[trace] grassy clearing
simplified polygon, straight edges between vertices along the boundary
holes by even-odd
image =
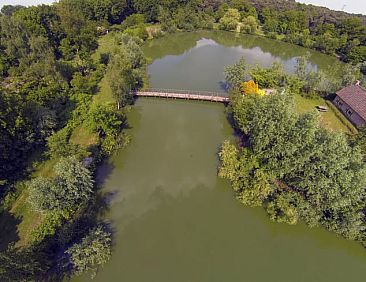
[[[88,130],[82,125],[78,127],[74,129],[74,130],[70,137],[70,143],[77,145],[81,145],[81,146],[86,148],[92,145],[94,145],[98,143],[98,136],[94,133],[93,133]]]
[[[352,133],[349,129],[336,115],[333,110],[330,109],[326,112],[320,112],[321,120],[321,125],[331,130],[339,132]],[[324,106],[329,108],[326,103],[324,99],[320,97],[309,98],[305,98],[299,95],[295,95],[296,108],[299,113],[303,113],[311,111],[316,110],[316,106]]]
[[[112,95],[112,91],[110,87],[106,78],[107,77],[104,77],[99,84],[99,91],[93,98],[92,105],[105,104],[114,102],[114,99]]]
[[[20,196],[14,204],[10,212],[12,214],[21,221],[17,226],[17,230],[19,239],[16,243],[16,247],[22,247],[27,245],[31,240],[31,232],[38,226],[43,222],[44,215],[33,211],[30,207],[27,201],[28,194],[26,189]]]
[[[115,46],[113,36],[114,34],[115,33],[111,32],[107,34],[98,39],[98,48],[92,56],[91,55],[92,59],[96,61],[99,60],[101,54],[108,53],[112,51]]]

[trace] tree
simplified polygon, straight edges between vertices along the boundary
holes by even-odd
[[[164,1],[159,0],[155,1],[143,0],[134,0],[133,3],[133,7],[138,13],[145,14],[147,21],[151,22],[155,22],[158,18],[159,14],[159,8],[166,8],[163,2]]]
[[[7,16],[11,16],[17,11],[26,7],[22,6],[23,5],[4,5],[1,9],[1,13]]]
[[[41,274],[45,272],[48,268],[47,262],[39,260],[39,255],[29,250],[24,250],[13,249],[0,252],[0,281],[36,281],[41,279]]]
[[[244,204],[250,206],[261,206],[263,202],[270,194],[272,190],[271,187],[271,177],[267,172],[259,167],[259,163],[257,159],[249,150],[245,149],[240,152],[238,150],[235,146],[227,141],[225,141],[222,146],[219,155],[221,163],[219,170],[219,176],[230,180],[233,188],[237,194],[237,198]]]
[[[43,212],[48,211],[54,209],[56,199],[55,190],[57,190],[54,183],[50,180],[42,177],[37,177],[31,181],[28,188],[29,190],[29,194],[28,201],[31,205],[33,210],[39,212]]]
[[[362,75],[358,66],[356,66],[349,64],[345,64],[339,69],[340,73],[341,81],[340,79],[340,84],[339,88],[342,87],[348,86],[355,83],[357,80],[361,80],[362,76]]]
[[[262,88],[276,88],[283,87],[287,84],[288,80],[288,76],[285,72],[282,64],[278,62],[274,62],[271,66],[270,68],[264,68],[257,65],[257,66],[253,67],[249,70],[248,71],[250,77]]]
[[[133,92],[142,87],[145,74],[146,60],[137,40],[123,33],[121,36],[114,38],[118,44],[118,47],[112,53],[110,62],[108,66],[106,75],[113,94],[117,102],[117,107],[119,110],[121,106],[124,106],[132,102],[133,98]]]
[[[271,220],[282,223],[287,223],[293,225],[297,223],[299,219],[299,213],[293,199],[294,195],[287,193],[277,193],[274,198],[270,200],[266,206],[267,213],[269,214]]]
[[[219,22],[220,26],[221,29],[228,30],[235,30],[237,27],[239,23],[240,19],[240,14],[238,10],[236,9],[228,9],[228,10],[225,14],[220,20]]]
[[[257,33],[258,25],[256,18],[252,16],[247,16],[249,17],[244,18],[240,27],[240,31],[244,33],[253,34]]]
[[[318,36],[316,40],[315,45],[318,50],[328,54],[334,54],[334,53],[339,47],[339,45],[340,43],[338,38],[333,36],[330,32],[327,32],[322,35]]]
[[[352,62],[353,63],[361,63],[366,61],[366,46],[362,45],[364,46],[357,46],[351,49],[350,50],[348,54],[348,60]]]
[[[228,180],[232,181],[236,180],[237,176],[237,170],[240,164],[238,158],[239,151],[238,150],[235,146],[228,141],[226,140],[223,144],[219,153],[221,164],[218,175],[223,178],[230,179]]]
[[[72,264],[73,272],[77,275],[79,275],[86,272],[90,272],[93,279],[96,276],[97,270],[109,260],[111,256],[111,250],[112,244],[111,233],[105,230],[102,226],[98,226],[97,228],[91,229],[87,235],[82,239],[80,243],[76,243],[69,248],[66,252],[69,256],[70,263]]]
[[[40,144],[36,138],[44,138],[34,125],[39,123],[39,116],[36,116],[31,104],[18,94],[4,92],[0,90],[0,153],[0,180],[14,180],[21,174],[26,162],[27,158],[36,145]]]
[[[49,137],[47,139],[48,154],[53,158],[68,157],[73,156],[84,157],[88,156],[86,150],[77,145],[72,144],[69,140],[71,133],[69,126],[64,128],[60,130],[61,131],[56,132]]]
[[[247,95],[252,94],[256,94],[262,96],[266,95],[265,94],[264,91],[259,89],[258,84],[256,84],[253,80],[249,80],[249,81],[241,83],[240,87],[240,91],[244,94]]]
[[[40,177],[33,179],[29,186],[29,196],[28,200],[34,210],[39,212],[58,211],[74,211],[81,205],[87,202],[90,198],[93,192],[93,182],[91,172],[86,168],[74,157],[68,157],[61,160],[55,167],[55,179],[47,179]]]
[[[352,140],[353,146],[357,146],[360,148],[361,152],[364,156],[364,160],[366,161],[366,126],[361,126],[363,127],[359,128],[357,135],[352,138]]]
[[[97,47],[96,32],[96,27],[94,23],[88,20],[88,17],[92,17],[90,9],[91,7],[84,2],[68,0],[62,0],[57,5],[57,12],[60,18],[60,23],[62,28],[66,34],[66,38],[64,38],[63,45],[64,52],[68,54],[78,55],[84,57]]]
[[[242,58],[234,64],[230,66],[226,66],[224,69],[225,78],[227,85],[228,88],[233,89],[238,88],[241,83],[245,80],[246,76],[246,72],[247,66],[244,58]]]
[[[57,48],[58,45],[63,36],[63,32],[60,26],[59,22],[60,20],[56,10],[55,6],[45,5],[41,5],[37,6],[33,6],[18,10],[14,14],[14,18],[18,19],[23,23],[24,27],[28,32],[34,36],[41,36],[47,38],[48,42],[53,48]]]

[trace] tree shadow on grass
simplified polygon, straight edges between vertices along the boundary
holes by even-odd
[[[17,218],[7,210],[5,210],[1,212],[0,217],[0,251],[2,251],[6,250],[9,244],[12,243],[16,242],[20,239],[19,238],[17,227],[21,220]]]

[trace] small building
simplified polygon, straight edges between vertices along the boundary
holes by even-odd
[[[359,82],[354,85],[348,86],[336,92],[336,96],[334,100],[333,99],[333,104],[344,114],[347,119],[357,127],[364,125],[366,125],[366,89],[360,86]]]

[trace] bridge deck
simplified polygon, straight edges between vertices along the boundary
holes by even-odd
[[[147,97],[157,97],[168,98],[181,99],[194,100],[209,101],[216,102],[227,103],[229,102],[229,98],[224,96],[220,93],[203,92],[196,91],[174,90],[162,90],[148,89],[143,91],[139,91],[135,93],[136,96]]]

